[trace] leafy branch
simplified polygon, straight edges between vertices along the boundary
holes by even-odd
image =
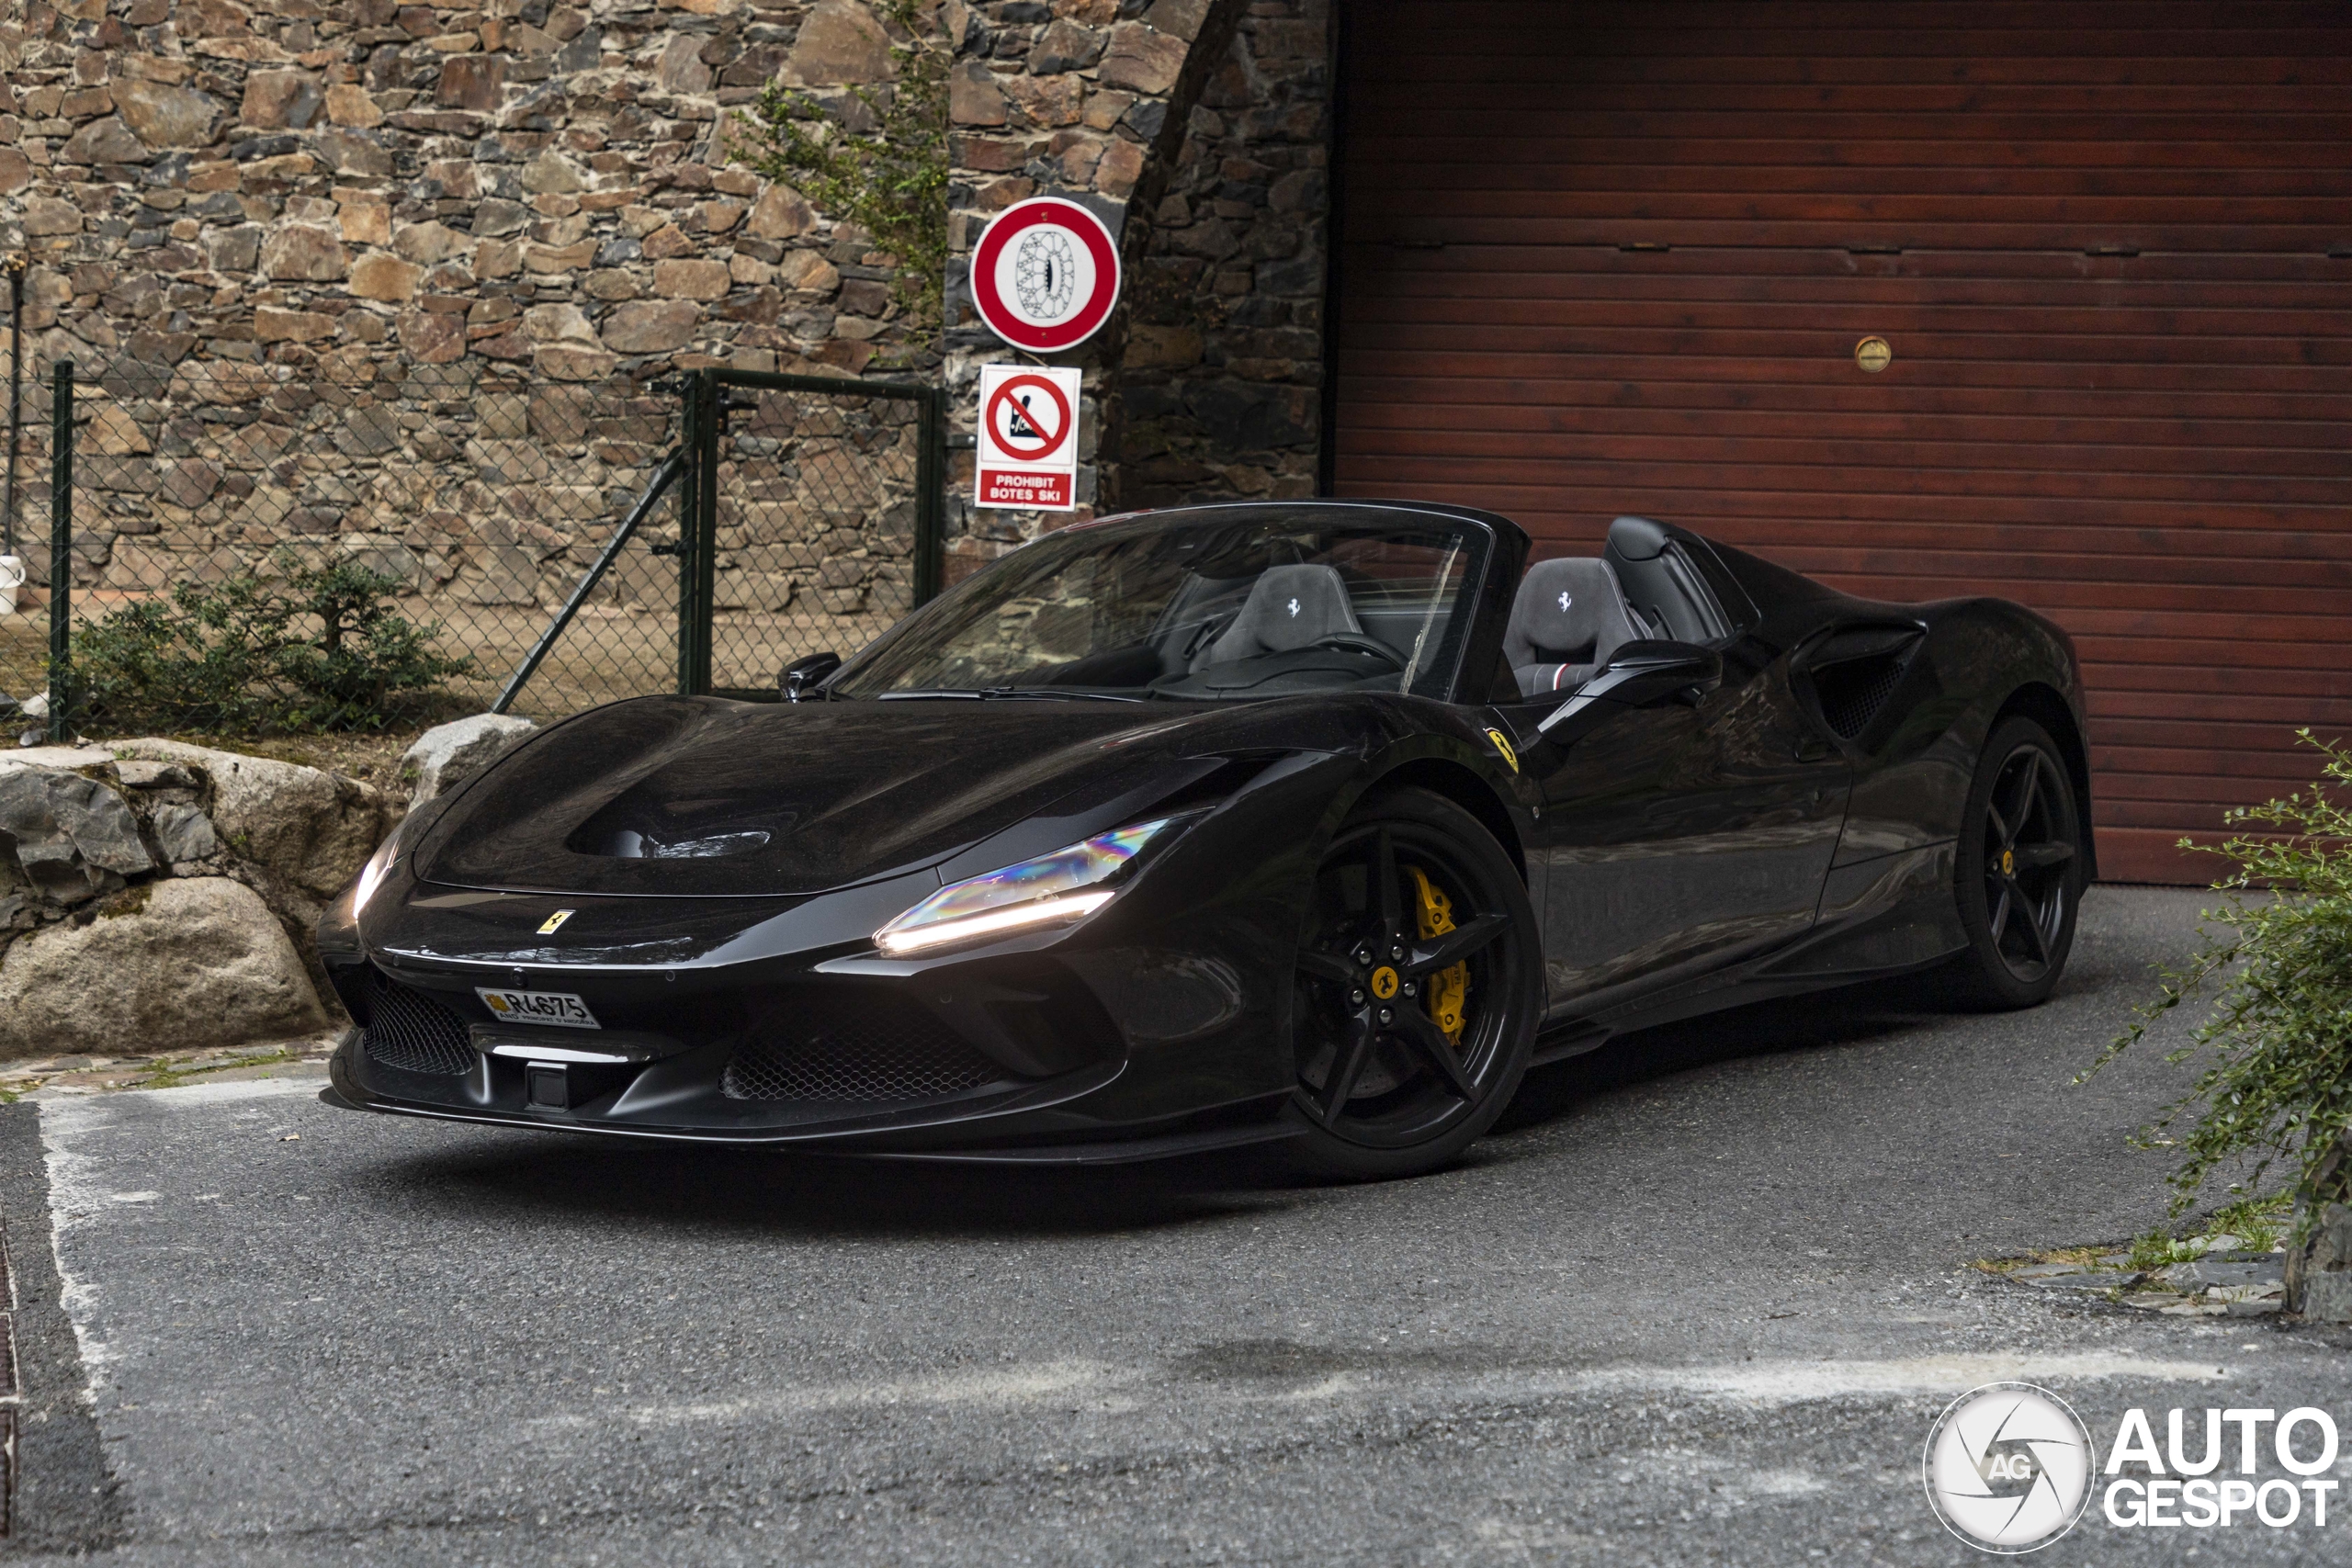
[[[896,262],[891,293],[920,337],[933,336],[939,330],[947,246],[948,186],[947,105],[950,51],[916,0],[885,0],[880,12],[909,41],[891,46],[895,82],[884,89],[852,86],[851,93],[873,118],[873,132],[854,133],[808,92],[771,82],[747,113],[735,116],[732,125],[745,134],[729,137],[729,154],[767,178],[791,185],[825,213],[865,231]]]
[[[2250,1179],[2231,1189],[2251,1192],[2275,1159],[2293,1161],[2308,1194],[2336,1141],[2352,1132],[2352,809],[2337,793],[2352,785],[2352,746],[2320,740],[2305,728],[2298,738],[2324,755],[2321,779],[2312,790],[2228,813],[2238,835],[2217,846],[2190,846],[2236,862],[2236,870],[2214,885],[2225,902],[2203,916],[2234,934],[2220,940],[2200,930],[2201,944],[2183,970],[2163,972],[2160,992],[2078,1080],[2086,1079],[2138,1043],[2162,1016],[2196,996],[2212,994],[2213,1010],[2167,1062],[2211,1058],[2194,1086],[2139,1135],[2141,1147],[2167,1146],[2161,1134],[2194,1111],[2194,1122],[2173,1145],[2187,1152],[2172,1177],[2174,1213],[2185,1212],[2216,1168],[2248,1155],[2259,1156]]]

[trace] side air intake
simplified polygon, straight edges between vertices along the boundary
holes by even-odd
[[[1904,626],[1857,629],[1838,633],[1805,659],[1804,666],[1823,721],[1841,740],[1858,739],[1879,716],[1897,691],[1922,635],[1917,627]]]

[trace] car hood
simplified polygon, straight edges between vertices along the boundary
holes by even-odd
[[[610,896],[807,896],[929,866],[1080,792],[1107,799],[1146,784],[1170,762],[1262,728],[1263,715],[1118,703],[988,700],[759,704],[658,696],[614,705],[550,728],[464,787],[416,847],[415,874],[425,883],[485,889]]]

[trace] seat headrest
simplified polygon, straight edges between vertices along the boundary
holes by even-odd
[[[1209,662],[1224,662],[1270,652],[1286,652],[1304,648],[1335,633],[1362,634],[1342,579],[1335,569],[1316,563],[1271,567],[1259,577],[1232,626],[1212,647]]]
[[[1564,657],[1590,648],[1590,661],[1603,661],[1611,649],[1635,636],[1614,571],[1600,558],[1580,558],[1540,561],[1529,567],[1515,598],[1505,646],[1513,664],[1532,662],[1542,653]]]

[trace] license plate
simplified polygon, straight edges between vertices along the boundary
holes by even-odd
[[[495,1017],[502,1021],[592,1030],[602,1028],[582,998],[575,994],[506,989],[477,988],[477,994]]]

